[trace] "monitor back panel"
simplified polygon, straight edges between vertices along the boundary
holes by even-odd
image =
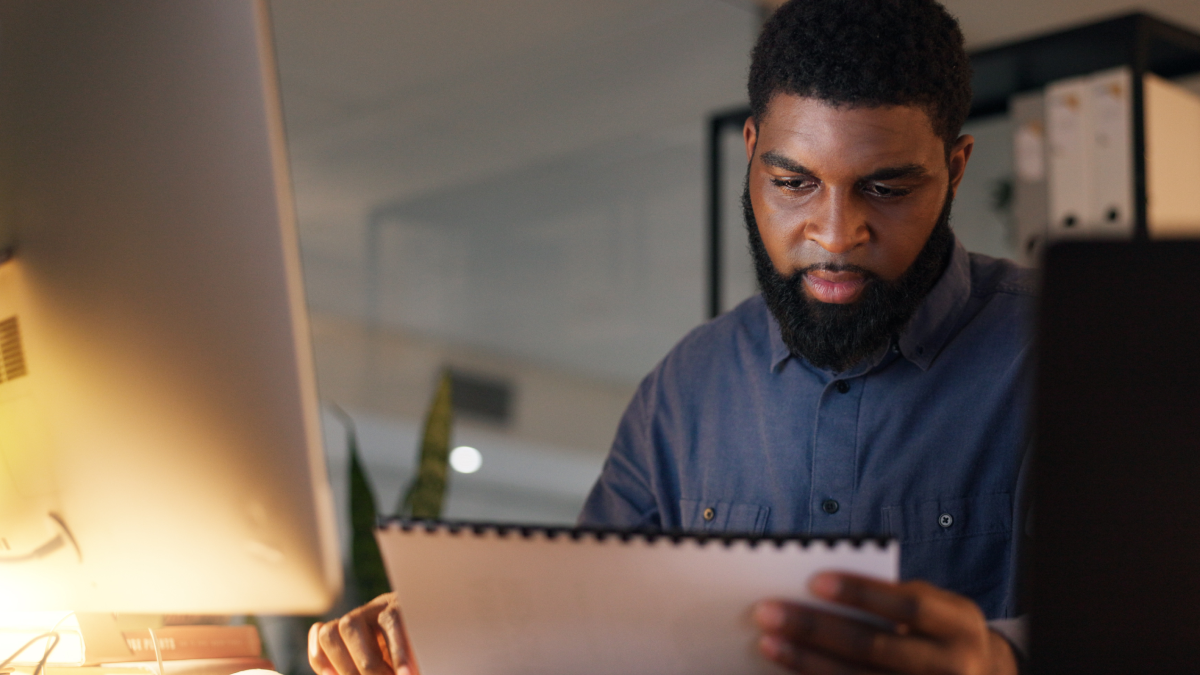
[[[341,581],[332,506],[321,445],[318,408],[268,18],[262,1],[178,2],[171,0],[2,0],[0,4],[0,226],[15,243],[14,256],[0,267],[0,596],[7,608],[183,613],[319,613],[332,602]]]
[[[1194,673],[1200,660],[1200,242],[1157,242],[1151,243],[1083,242],[1058,245],[1047,254],[1040,321],[1035,438],[1034,502],[1030,525],[1033,543],[1030,573],[1032,596],[1031,646],[1035,673]]]

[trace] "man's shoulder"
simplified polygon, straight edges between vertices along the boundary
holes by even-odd
[[[686,379],[760,366],[764,370],[769,369],[772,357],[769,311],[760,294],[756,294],[729,311],[694,328],[669,351],[653,374],[673,380]]]
[[[990,362],[1019,361],[1027,357],[1032,338],[1038,288],[1037,271],[1006,260],[975,253],[970,253],[970,298],[958,320],[955,342],[958,346],[985,350]]]
[[[1019,265],[1011,260],[991,257],[980,253],[970,253],[971,293],[975,297],[989,299],[999,296],[1020,304],[1031,304],[1036,297],[1037,291],[1037,274],[1035,270]]]
[[[710,355],[716,352],[726,352],[741,345],[750,345],[761,347],[769,352],[769,311],[760,293],[755,295],[738,304],[731,310],[694,328],[677,343],[670,354],[689,355]]]

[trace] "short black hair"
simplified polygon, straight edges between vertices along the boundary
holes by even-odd
[[[958,136],[971,107],[971,69],[958,22],[935,0],[791,0],[770,16],[753,50],[748,85],[752,115],[757,120],[763,120],[772,95],[782,93],[815,98],[837,105],[866,106],[910,105],[922,108],[929,116],[936,134],[944,140],[948,151]]]

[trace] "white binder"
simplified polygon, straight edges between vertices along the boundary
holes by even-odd
[[[1046,88],[1047,123],[1049,146],[1049,230],[1051,238],[1078,237],[1100,237],[1127,238],[1133,235],[1134,219],[1132,124],[1132,74],[1129,68],[1123,67],[1053,83]]]
[[[1015,219],[1017,260],[1026,265],[1035,266],[1039,265],[1047,234],[1048,222],[1047,159],[1045,113],[1045,97],[1041,91],[1014,96],[1010,101],[1009,108],[1014,127],[1013,152],[1015,175],[1013,199],[1013,214]]]
[[[1090,133],[1088,207],[1084,217],[1084,231],[1090,235],[1120,238],[1132,238],[1134,227],[1134,199],[1132,121],[1132,74],[1130,69],[1123,67],[1094,74],[1089,78],[1090,102]]]
[[[1080,77],[1053,83],[1046,88],[1047,137],[1049,148],[1048,159],[1049,219],[1048,236],[1053,239],[1085,234],[1085,221],[1090,202],[1090,182],[1089,178],[1090,154],[1091,89],[1088,77]]]

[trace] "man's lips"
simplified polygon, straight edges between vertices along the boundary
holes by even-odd
[[[854,302],[858,297],[866,285],[866,280],[861,273],[846,271],[834,271],[815,269],[804,274],[804,284],[812,298],[820,302],[835,304],[844,304]]]

